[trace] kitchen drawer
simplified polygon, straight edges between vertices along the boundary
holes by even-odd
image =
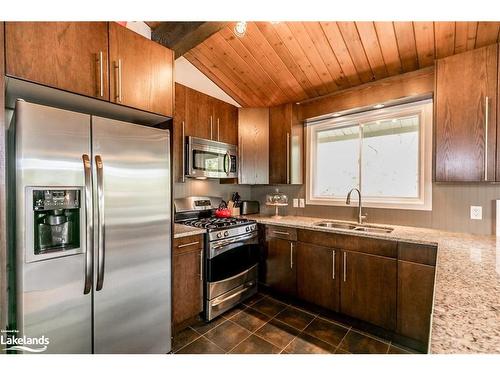
[[[174,238],[173,243],[173,254],[176,255],[185,253],[193,251],[200,250],[203,248],[203,235],[199,234],[201,235],[196,235],[183,237],[179,238]]]
[[[368,254],[377,255],[392,258],[397,258],[397,242],[395,241],[353,235],[333,233],[328,233],[320,231],[304,230],[298,230],[298,240],[301,242],[309,243],[320,246],[340,249],[360,252]]]
[[[266,228],[266,237],[267,239],[272,238],[278,238],[292,241],[296,241],[297,239],[297,229],[295,228],[285,227],[279,226],[267,225]]]
[[[413,243],[399,242],[398,247],[398,259],[400,260],[417,263],[434,266],[436,264],[437,250],[437,246],[430,245],[426,245]]]

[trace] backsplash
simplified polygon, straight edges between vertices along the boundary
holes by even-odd
[[[247,200],[251,198],[251,187],[248,185],[224,184],[220,184],[218,180],[204,180],[186,179],[186,183],[175,183],[173,189],[173,198],[179,198],[189,196],[212,196],[221,197],[226,201],[230,199],[231,193],[237,191],[240,195],[242,200],[246,199]]]
[[[500,185],[492,184],[487,185],[471,184],[433,184],[433,206],[432,211],[386,209],[374,208],[364,208],[362,212],[368,215],[366,221],[373,223],[426,227],[456,232],[463,232],[477,234],[495,234],[495,200],[500,198]],[[292,208],[292,198],[305,198],[305,185],[280,185],[278,186],[253,186],[251,190],[251,200],[258,200],[261,204],[261,213],[268,214],[273,214],[274,208],[265,206],[266,193],[273,192],[276,187],[289,196],[289,207],[279,208],[282,215],[295,215],[343,220],[356,220],[357,206],[352,207],[308,205],[304,208]],[[482,206],[483,220],[470,220],[470,205]]]

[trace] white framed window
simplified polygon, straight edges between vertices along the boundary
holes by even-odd
[[[432,99],[420,101],[324,120],[306,122],[306,203],[314,205],[344,205],[347,194],[353,188],[359,188],[362,194],[363,206],[372,207],[402,209],[432,210]]]

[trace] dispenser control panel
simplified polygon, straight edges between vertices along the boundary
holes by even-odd
[[[67,190],[33,190],[33,209],[36,211],[42,211],[58,209],[72,209],[80,207],[80,190],[75,189],[73,190],[65,189]]]

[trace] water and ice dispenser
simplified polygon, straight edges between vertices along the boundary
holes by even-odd
[[[80,188],[29,188],[28,195],[27,215],[28,223],[28,260],[36,260],[50,258],[58,256],[70,255],[70,253],[81,253],[82,241],[82,222],[84,218],[81,205],[82,191]]]

